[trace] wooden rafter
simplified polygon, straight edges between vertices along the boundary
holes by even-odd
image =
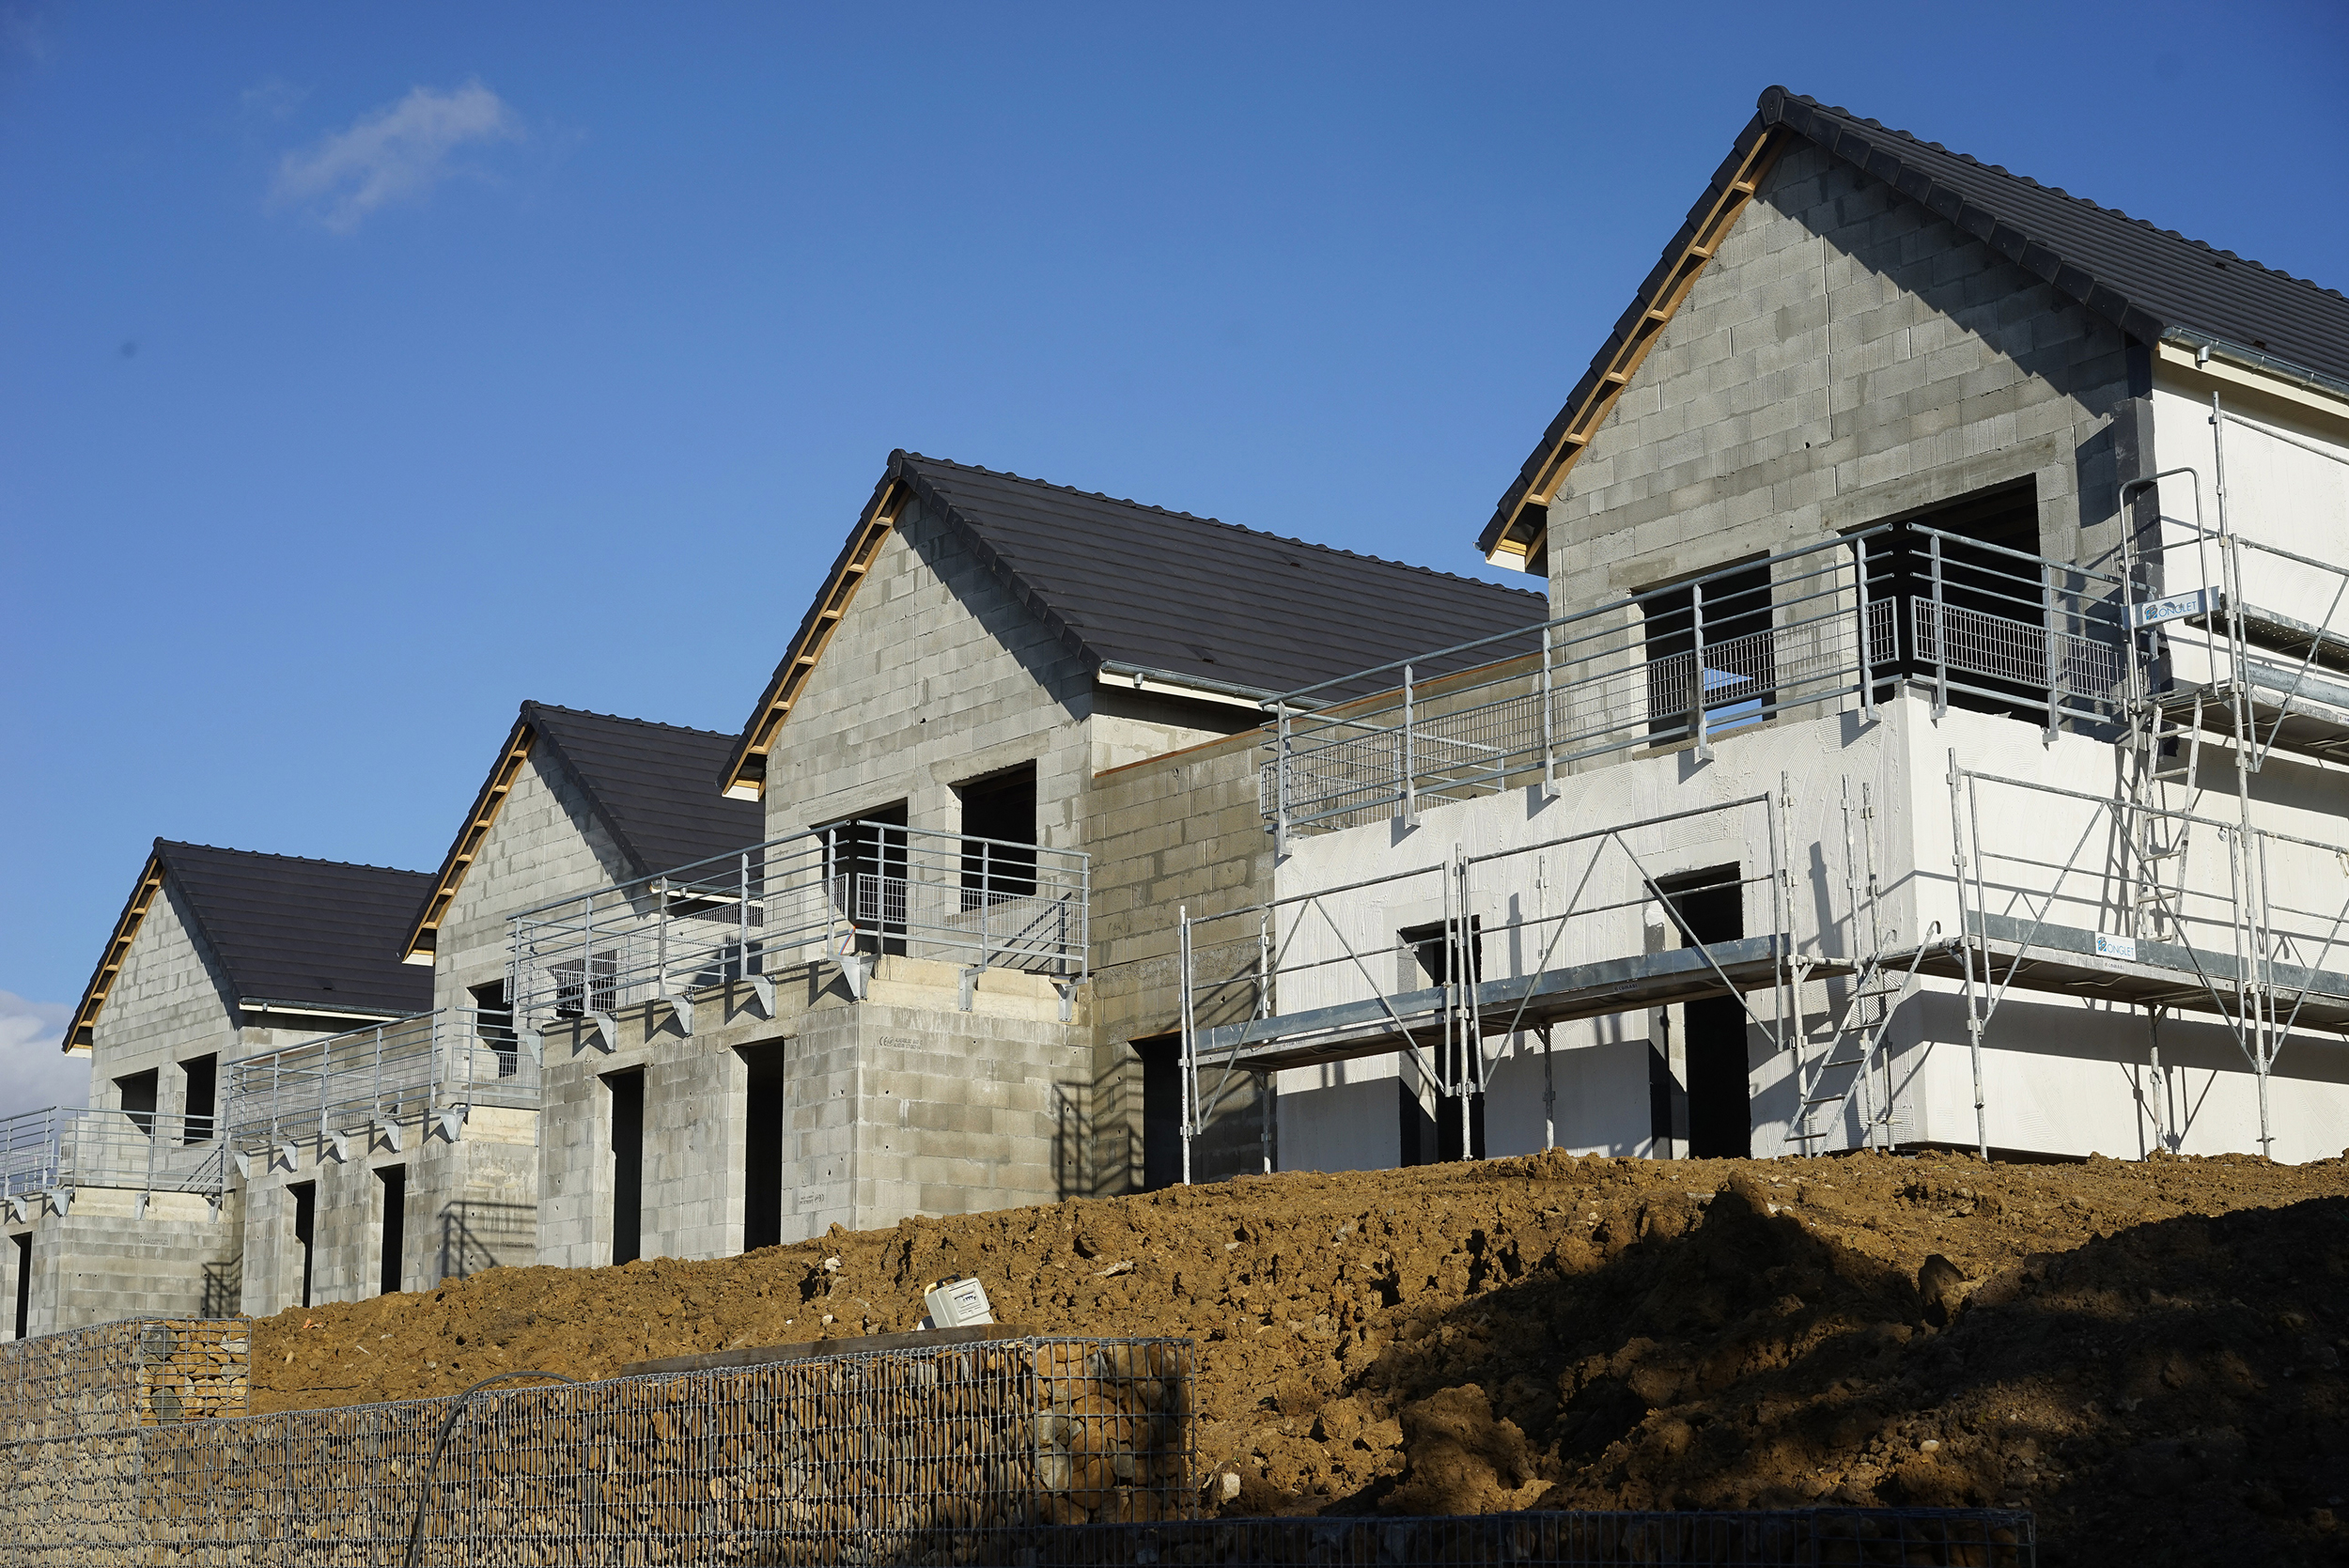
[[[160,853],[152,852],[122,913],[66,1033],[64,1049],[86,1049],[94,1045],[94,1024],[127,960],[129,952],[146,916],[163,888],[164,873]]]
[[[412,963],[431,963],[436,949],[438,928],[529,757],[536,733],[526,718],[519,719],[437,876],[434,888],[402,946],[402,960]]]
[[[847,613],[860,584],[869,573],[910,491],[902,478],[889,484],[861,521],[759,703],[747,743],[741,747],[724,782],[726,793],[737,798],[763,795],[763,765],[800,694]]]
[[[1526,559],[1543,548],[1546,524],[1527,519],[1529,509],[1546,509],[1556,497],[1569,473],[1744,210],[1793,132],[1776,127],[1756,139],[1734,177],[1722,190],[1646,302],[1635,326],[1568,419],[1499,536],[1494,549]]]

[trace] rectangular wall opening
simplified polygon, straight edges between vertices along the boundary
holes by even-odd
[[[1408,1164],[1486,1157],[1484,1094],[1469,1094],[1464,1130],[1461,1095],[1437,1092],[1432,1118],[1415,1093],[1406,1092],[1407,1104],[1400,1108],[1407,1144],[1418,1157],[1404,1160]],[[1449,937],[1441,921],[1402,929],[1397,934],[1399,943],[1413,956],[1417,979],[1421,987],[1446,985],[1464,979],[1468,984],[1481,984],[1483,935],[1480,916],[1469,917],[1464,975],[1455,972],[1462,968],[1463,950]],[[1458,1077],[1467,1079],[1472,1063],[1459,1062],[1449,1064]]]
[[[1033,896],[1037,885],[1038,794],[1035,764],[1031,764],[956,786],[961,804],[962,834],[993,842],[964,846],[961,867],[962,906],[966,910],[1004,898]]]
[[[158,1101],[159,1068],[115,1079],[118,1106],[141,1133],[152,1134]]]
[[[786,1128],[786,1046],[780,1043],[741,1048],[739,1053],[745,1066],[744,1218],[742,1249],[745,1252],[782,1244]]]
[[[823,831],[835,911],[857,928],[860,953],[901,955],[906,953],[907,909],[908,804],[901,800],[865,812],[853,821],[832,825]]]
[[[407,1174],[404,1164],[379,1168],[375,1173],[381,1186],[382,1205],[381,1273],[381,1294],[397,1294],[401,1290]]]
[[[1747,1016],[1742,1001],[1735,995],[1716,995],[1689,1001],[1683,1005],[1688,1155],[1692,1157],[1749,1157],[1750,1151],[1750,1110]],[[1731,863],[1657,879],[1678,918],[1673,929],[1680,946],[1737,940],[1743,937],[1743,890],[1740,866]]]
[[[313,1305],[314,1252],[316,1216],[316,1182],[288,1184],[287,1190],[293,1201],[293,1233],[300,1260],[299,1304],[305,1309]]]
[[[1641,601],[1651,738],[1659,745],[1696,737],[1700,691],[1704,731],[1709,736],[1771,717],[1775,694],[1775,652],[1769,566],[1765,562],[1655,592]]]
[[[519,1045],[511,1001],[505,979],[470,987],[478,1039],[495,1054],[499,1079],[514,1078],[519,1072]]]
[[[210,1141],[214,1135],[214,1126],[218,1058],[216,1054],[209,1054],[180,1063],[185,1081],[183,1142],[192,1144]]]
[[[29,1337],[29,1318],[33,1258],[32,1236],[29,1232],[14,1236],[16,1279],[15,1325],[15,1338],[21,1341]]]
[[[1182,1177],[1182,1090],[1179,1037],[1168,1035],[1132,1041],[1131,1046],[1142,1064],[1143,1093],[1143,1178],[1144,1190],[1156,1190],[1179,1185]]]
[[[1893,520],[1890,534],[1870,542],[1871,596],[1893,601],[1897,655],[1875,671],[1880,695],[1889,695],[1899,677],[1928,684],[1936,680],[1939,638],[1949,640],[1949,657],[1965,657],[1970,666],[2007,650],[2016,664],[2016,678],[2007,679],[1970,668],[1951,677],[1977,691],[1950,692],[1951,706],[2044,722],[2044,586],[2039,565],[2017,557],[2041,554],[2035,479],[2028,478],[1973,493]],[[1937,623],[1934,612],[1936,541],[1923,529],[1948,536],[1937,542],[1941,612]],[[1871,653],[1893,653],[1878,645]]]
[[[609,1262],[614,1265],[636,1260],[641,1254],[643,1141],[645,1108],[645,1075],[642,1068],[603,1075],[611,1098],[613,1173],[613,1200]]]

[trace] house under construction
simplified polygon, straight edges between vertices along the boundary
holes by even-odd
[[[92,1053],[101,1110],[9,1132],[5,1178],[20,1333],[154,1310],[52,1285],[70,1214],[201,1290],[209,1268],[247,1312],[427,1284],[492,1264],[720,1256],[825,1231],[1268,1170],[1363,1169],[1561,1147],[1661,1157],[1933,1144],[2045,1156],[2251,1150],[2300,1159],[2349,1142],[2349,318],[2342,296],[1777,88],[1767,92],[1475,541],[1488,562],[1547,580],[1547,595],[1405,566],[981,468],[894,453],[769,675],[739,734],[719,735],[526,703],[435,874],[412,874],[368,961],[411,988],[233,1034],[270,989],[217,981],[216,1110],[196,1126],[194,1080],[137,1104],[132,974],[177,927],[125,916],[68,1044]],[[71,1129],[101,1122],[130,1155],[91,1163]],[[160,846],[133,908],[172,874]],[[199,1244],[162,1226],[226,1226]]]

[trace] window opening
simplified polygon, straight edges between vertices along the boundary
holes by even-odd
[[[901,955],[908,952],[908,806],[902,800],[863,814],[859,818],[823,830],[837,913],[855,927],[859,953]]]
[[[2035,480],[2028,479],[1957,499],[1894,521],[1887,534],[1866,545],[1871,564],[1870,597],[1895,603],[1895,647],[1871,647],[1881,694],[1890,694],[1900,679],[1933,681],[1944,638],[1947,657],[1966,661],[1965,684],[1980,690],[1950,691],[1950,706],[2040,722],[2046,718],[2046,584],[2035,558],[2041,554]],[[1934,534],[1939,534],[1940,613],[1934,613]],[[1983,673],[2011,663],[2012,677]]]
[[[1684,1067],[1688,1106],[1688,1153],[1691,1157],[1749,1157],[1750,1150],[1750,1098],[1746,1011],[1737,995],[1712,995],[1684,1003]],[[1680,918],[1673,927],[1681,946],[1734,941],[1742,939],[1744,891],[1739,865],[1730,863],[1658,879],[1658,885]]]
[[[778,1043],[740,1048],[745,1069],[744,1220],[742,1248],[745,1252],[782,1244],[786,1095],[785,1045]]]
[[[968,910],[1010,898],[1034,896],[1037,886],[1038,799],[1035,764],[1031,763],[1006,772],[957,785],[962,814],[961,831],[968,837],[997,842],[964,846],[961,865],[962,909]]]
[[[1775,647],[1768,563],[1765,562],[1650,593],[1641,598],[1651,738],[1660,744],[1696,737],[1700,689],[1705,734],[1714,735],[1769,718],[1775,696]]]
[[[180,1063],[185,1086],[182,1142],[191,1144],[208,1141],[214,1136],[218,1058],[216,1054],[209,1054]]]
[[[384,1295],[398,1294],[401,1288],[407,1172],[403,1164],[379,1168],[375,1173],[381,1186],[382,1203],[381,1248],[380,1276],[381,1293]]]
[[[300,1258],[300,1305],[305,1309],[313,1305],[313,1276],[316,1204],[316,1182],[288,1184],[288,1189],[293,1203],[293,1233]]]
[[[470,987],[475,1017],[478,1042],[495,1054],[498,1079],[513,1078],[519,1075],[519,1041],[507,985],[504,979]]]
[[[576,1020],[591,1013],[609,1013],[615,1007],[617,954],[613,950],[550,964],[549,970],[555,979],[555,1013],[558,1019]]]
[[[152,1134],[158,1096],[159,1068],[116,1079],[119,1107],[141,1134]]]
[[[633,1261],[641,1255],[643,1141],[645,1104],[645,1074],[641,1068],[604,1076],[611,1094],[612,1146],[614,1164],[611,1264],[617,1265]]]

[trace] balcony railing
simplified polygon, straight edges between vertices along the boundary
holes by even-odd
[[[1089,857],[1081,852],[869,821],[796,834],[660,874],[541,905],[513,916],[509,960],[517,1025],[527,1032],[656,1000],[669,1001],[691,1032],[692,993],[731,980],[759,982],[799,962],[838,961],[859,990],[874,958],[893,955],[956,962],[971,971],[1005,967],[1073,983],[1086,973],[1089,938]]]
[[[2119,724],[2130,669],[2120,578],[1919,526],[1885,525],[1294,692],[1275,702],[1260,781],[1260,808],[1278,832],[1330,831],[1546,781],[1613,755],[1692,743],[1703,757],[1721,736],[1781,715],[1872,706],[1911,685],[1936,702],[2011,713],[2046,726]],[[1425,685],[1414,674],[1431,665],[1457,670],[1465,659],[1475,667]],[[1375,696],[1335,701],[1372,679],[1391,688]]]
[[[230,1063],[226,1132],[230,1145],[241,1153],[416,1125],[434,1115],[448,1117],[447,1135],[456,1136],[464,1114],[477,1105],[536,1110],[539,1100],[538,1063],[521,1045],[505,1013],[445,1008],[261,1053]]]
[[[54,1108],[0,1119],[0,1199],[12,1204],[45,1194],[64,1195],[81,1187],[219,1196],[225,1186],[223,1149],[213,1117],[140,1111]]]

